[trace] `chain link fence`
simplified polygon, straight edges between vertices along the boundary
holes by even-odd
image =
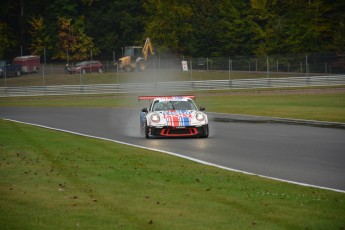
[[[189,68],[192,70],[210,70],[237,71],[260,72],[284,72],[293,73],[301,75],[306,75],[310,73],[319,74],[345,74],[345,55],[341,55],[331,54],[327,55],[317,54],[308,54],[306,55],[283,55],[261,56],[253,57],[245,56],[223,57],[216,57],[212,58],[208,57],[190,58],[185,58],[172,60],[171,57],[159,56],[155,58],[158,59],[158,64],[159,68],[174,68],[178,67],[181,68],[181,60],[189,61]],[[159,64],[164,63],[166,64]]]
[[[120,69],[115,60],[115,57],[111,60],[99,58],[103,66],[101,73],[80,73],[70,74],[66,69],[66,63],[62,62],[45,62],[46,58],[42,57],[40,69],[35,73],[22,74],[21,76],[0,76],[0,87],[42,86],[57,85],[76,85],[99,84],[112,84],[175,81],[220,80],[246,79],[265,78],[304,77],[310,77],[323,75],[338,75],[345,74],[345,56],[333,54],[282,55],[260,56],[253,57],[245,56],[223,57],[200,57],[196,58],[180,57],[164,54],[159,54],[149,58],[146,62],[147,68],[144,72],[135,71],[131,72],[126,72]],[[69,66],[73,67],[78,63],[69,61]],[[182,64],[184,62],[186,69],[183,70]]]

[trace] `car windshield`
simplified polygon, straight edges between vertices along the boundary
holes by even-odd
[[[197,110],[197,109],[194,104],[191,100],[186,100],[188,101],[155,101],[152,107],[152,111],[159,111],[176,110]]]

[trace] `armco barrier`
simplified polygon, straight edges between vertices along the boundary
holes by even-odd
[[[98,94],[129,93],[157,93],[161,92],[209,90],[243,89],[254,88],[274,88],[297,87],[324,86],[328,86],[345,85],[345,75],[340,75],[336,76],[322,76],[300,77],[276,78],[247,79],[233,80],[219,80],[197,81],[187,81],[143,83],[104,84],[90,85],[69,85],[47,86],[17,87],[0,87],[0,97],[33,96],[56,95]]]

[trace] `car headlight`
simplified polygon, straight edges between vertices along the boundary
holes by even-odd
[[[205,115],[202,113],[196,113],[196,119],[199,121],[203,121],[205,119]]]
[[[157,114],[152,114],[150,118],[152,122],[158,123],[160,120],[160,116]]]

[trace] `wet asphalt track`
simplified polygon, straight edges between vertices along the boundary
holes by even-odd
[[[25,122],[91,135],[176,153],[229,168],[280,179],[345,191],[345,129],[330,128],[272,123],[234,122],[210,122],[210,137],[206,139],[191,138],[185,139],[159,139],[147,140],[139,134],[139,109],[99,108],[22,108],[0,107],[0,117]],[[210,114],[211,118],[216,114]]]

